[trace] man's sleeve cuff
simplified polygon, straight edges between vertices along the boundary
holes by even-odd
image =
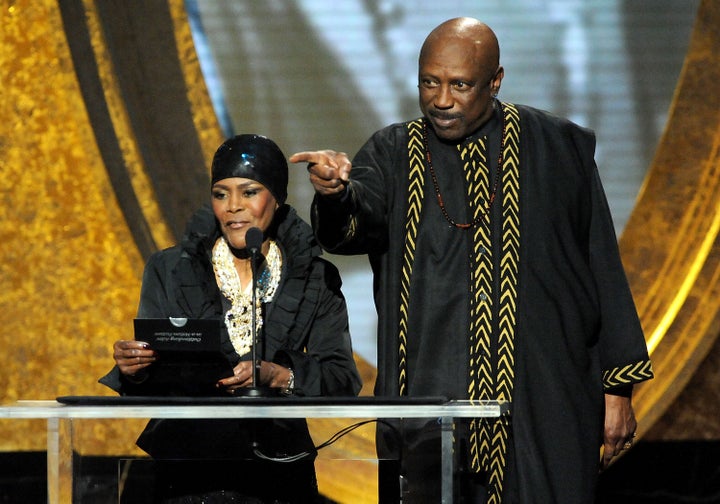
[[[650,359],[640,361],[620,367],[617,367],[603,372],[603,387],[606,391],[614,388],[627,386],[647,380],[652,379],[654,376]]]

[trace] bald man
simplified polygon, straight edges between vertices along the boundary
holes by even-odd
[[[296,153],[289,161],[306,163],[316,194],[312,208],[313,228],[324,249],[336,254],[368,254],[375,278],[374,294],[378,318],[378,376],[374,393],[379,396],[444,396],[455,399],[496,399],[510,401],[510,413],[498,420],[479,419],[455,423],[456,476],[454,502],[592,504],[598,472],[632,442],[637,425],[631,402],[633,384],[653,377],[644,337],[619,255],[614,229],[594,158],[595,133],[550,113],[496,99],[504,76],[497,37],[487,25],[467,17],[443,22],[428,35],[420,51],[418,81],[421,118],[378,130],[350,161],[345,154],[327,150]],[[381,502],[393,502],[402,491],[403,502],[439,502],[439,427],[435,421],[403,422],[400,432],[380,426],[376,437],[380,457],[400,457],[402,484],[398,489],[381,464]]]

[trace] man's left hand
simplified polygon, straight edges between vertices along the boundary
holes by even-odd
[[[631,396],[605,394],[605,407],[604,440],[603,451],[601,463],[601,470],[607,469],[612,459],[623,451],[629,449],[632,445],[634,440],[637,427],[637,423],[631,401]]]

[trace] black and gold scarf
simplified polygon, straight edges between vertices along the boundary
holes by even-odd
[[[514,377],[514,343],[515,337],[520,234],[519,191],[519,146],[520,124],[517,109],[511,104],[501,103],[504,125],[501,143],[503,165],[498,167],[502,191],[499,261],[494,261],[491,230],[480,218],[490,197],[490,178],[487,163],[487,145],[484,137],[459,146],[473,221],[481,223],[466,230],[472,234],[469,328],[469,376],[468,399],[473,400],[512,400]],[[407,395],[407,363],[406,359],[409,297],[418,228],[424,197],[426,146],[423,137],[423,119],[408,123],[409,143],[408,207],[405,224],[405,240],[400,293],[399,346],[399,395]],[[488,503],[500,503],[502,493],[510,425],[509,417],[498,419],[473,419],[470,426],[470,450],[473,471],[488,473],[491,492]],[[496,359],[490,359],[493,327],[497,328],[496,342],[497,352]],[[499,285],[499,293],[493,293],[494,285]],[[493,306],[494,300],[499,300],[499,306]],[[500,281],[493,282],[497,275]]]

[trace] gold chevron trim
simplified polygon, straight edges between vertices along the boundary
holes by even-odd
[[[514,381],[514,347],[517,299],[517,291],[519,260],[520,224],[519,201],[519,140],[520,128],[518,110],[511,104],[504,104],[505,122],[503,162],[503,204],[502,255],[500,262],[500,300],[498,325],[499,329],[498,371],[496,398],[511,401]]]
[[[489,386],[486,397],[511,401],[514,381],[514,344],[516,323],[517,291],[519,262],[520,224],[519,202],[520,192],[519,165],[519,145],[520,124],[517,109],[511,104],[502,104],[504,117],[503,161],[502,170],[502,220],[500,269],[499,273],[498,342],[497,368],[494,374],[488,366],[480,366],[477,372],[488,375],[484,381]],[[470,446],[472,466],[475,471],[488,471],[490,485],[488,503],[500,503],[504,484],[508,440],[510,436],[510,420],[505,417],[492,422],[486,419],[475,419],[471,424]],[[480,323],[486,325],[484,332],[489,347],[491,327],[491,315],[471,324]],[[491,273],[492,261],[490,267],[484,269],[476,268],[484,274]],[[476,232],[474,239],[486,239],[482,233]],[[490,239],[482,245],[491,251]],[[479,357],[471,355],[471,363]],[[478,156],[478,166],[482,157]],[[488,276],[488,283],[493,278]]]
[[[633,384],[653,378],[652,364],[650,360],[644,360],[636,363],[603,372],[603,386],[605,390],[620,386]]]
[[[408,184],[409,190],[405,234],[405,246],[401,276],[400,295],[400,313],[398,339],[399,373],[399,396],[407,395],[407,331],[410,281],[413,267],[417,233],[417,228],[421,213],[424,194],[424,155],[422,133],[422,120],[411,121],[407,126],[409,135],[408,146],[410,167],[408,177]]]

